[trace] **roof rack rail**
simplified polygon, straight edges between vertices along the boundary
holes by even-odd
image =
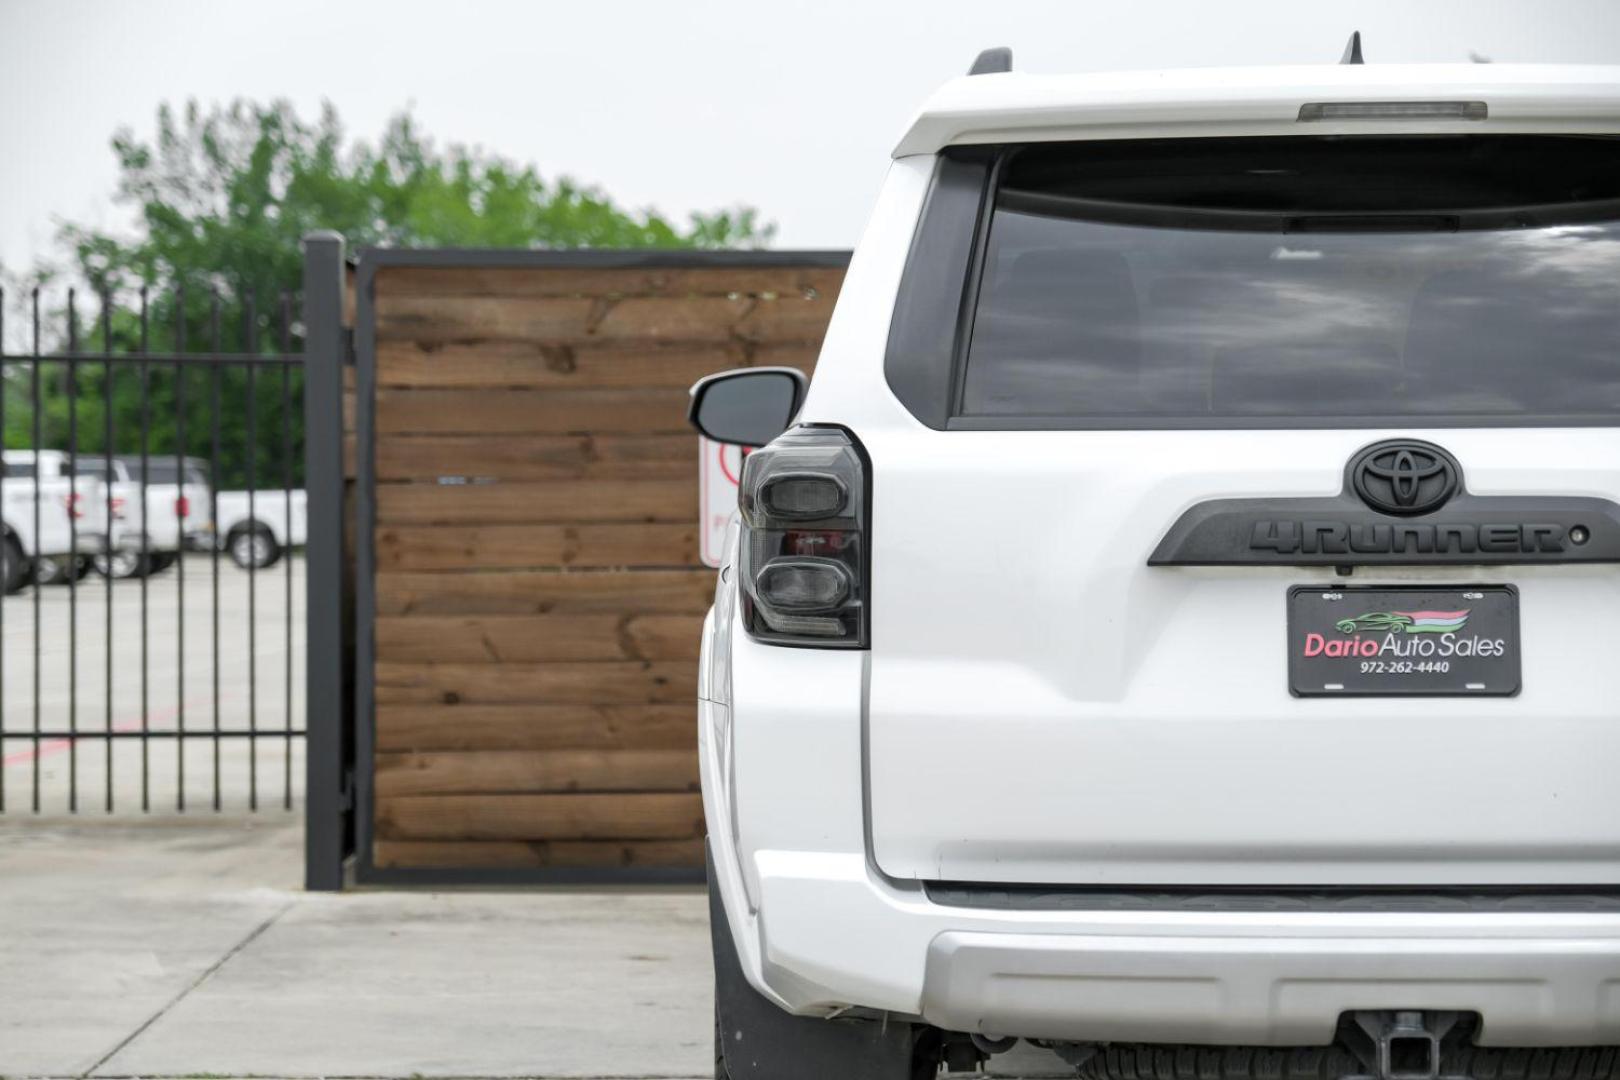
[[[1346,65],[1364,65],[1364,61],[1362,49],[1361,36],[1359,30],[1352,33],[1339,62]]]
[[[969,70],[968,75],[973,76],[986,74],[1007,73],[1012,70],[1012,50],[1006,46],[986,49],[979,53]]]

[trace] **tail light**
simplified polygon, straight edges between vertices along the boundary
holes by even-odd
[[[796,427],[745,458],[739,501],[744,527],[738,556],[744,626],[752,637],[763,642],[811,647],[865,648],[869,640],[867,565],[869,511],[865,455],[847,433],[836,428]]]
[[[121,520],[124,515],[125,499],[121,497],[115,497],[110,500],[110,507],[112,515],[115,519]]]
[[[176,498],[174,504],[175,515],[182,520],[189,516],[190,506],[188,497],[181,495]]]
[[[83,510],[83,495],[76,491],[63,497],[64,504],[71,518],[76,519],[82,519],[84,515]]]

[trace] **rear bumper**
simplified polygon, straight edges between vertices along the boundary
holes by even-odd
[[[946,1029],[1027,1030],[1055,1038],[1155,1042],[1321,1044],[1330,1041],[1337,1016],[1350,1009],[1452,1009],[1478,1012],[1484,1019],[1481,1042],[1503,1046],[1606,1044],[1620,1040],[1620,937],[1591,928],[1566,928],[1567,936],[1523,936],[1546,926],[1493,927],[1469,937],[1397,936],[1396,931],[1423,932],[1397,923],[1337,938],[1329,925],[1304,938],[1282,936],[1300,927],[1278,925],[1258,937],[1204,933],[1140,934],[944,932],[928,946],[922,1013]]]
[[[760,904],[749,928],[756,936],[760,979],[782,1005],[810,1013],[845,1003],[913,1014],[947,1030],[1082,1041],[1287,1045],[1327,1045],[1343,1012],[1360,1009],[1465,1010],[1482,1016],[1481,1044],[1497,1046],[1599,1045],[1620,1042],[1620,913],[1593,913],[1099,912],[990,911],[942,906],[872,875],[862,855],[760,852]]]

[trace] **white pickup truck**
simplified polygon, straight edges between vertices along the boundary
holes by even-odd
[[[144,460],[140,455],[115,455],[110,461],[103,455],[81,455],[77,462],[78,474],[111,481],[114,508],[118,520],[117,543],[113,550],[95,555],[94,564],[99,573],[121,579],[158,572],[173,564],[184,547],[203,546],[209,537],[208,520],[209,481],[207,461],[190,457],[178,459],[172,454],[147,454]]]
[[[109,517],[106,489],[101,480],[81,472],[74,478],[69,453],[62,451],[7,450],[0,459],[0,575],[0,587],[7,594],[18,591],[32,579],[41,584],[59,583],[84,575],[91,557],[107,549],[111,524],[116,532],[116,511]]]
[[[307,534],[307,496],[304,490],[271,489],[223,491],[216,494],[214,530],[221,547],[239,567],[260,569],[273,565],[291,548],[304,546]]]

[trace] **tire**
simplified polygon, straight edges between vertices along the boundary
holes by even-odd
[[[0,594],[11,595],[20,591],[27,583],[29,576],[28,563],[15,539],[9,536],[0,538]]]
[[[115,580],[133,579],[146,576],[153,571],[153,564],[150,557],[143,557],[139,551],[120,550],[109,555],[104,553],[95,555],[92,560],[95,571],[104,578],[109,577]]]
[[[234,529],[226,540],[226,550],[235,564],[242,569],[264,569],[273,565],[282,557],[283,549],[268,528],[261,524]]]
[[[1480,1080],[1616,1080],[1620,1075],[1620,1047],[1537,1048],[1519,1049],[1465,1046],[1443,1056],[1441,1073],[1466,1076]]]
[[[83,556],[45,556],[34,559],[34,575],[36,584],[45,585],[63,585],[83,579],[91,571],[91,560]]]
[[[1332,1080],[1365,1073],[1365,1068],[1351,1051],[1338,1047],[1311,1047],[1293,1048],[1115,1044],[1104,1048],[1078,1068],[1077,1076],[1085,1080],[1277,1080]]]
[[[1332,1080],[1368,1072],[1353,1053],[1338,1047],[1266,1048],[1122,1044],[1105,1047],[1077,1069],[1080,1080]],[[1444,1051],[1439,1074],[1481,1080],[1620,1080],[1620,1050],[1614,1047],[1551,1048],[1522,1049],[1460,1046]]]

